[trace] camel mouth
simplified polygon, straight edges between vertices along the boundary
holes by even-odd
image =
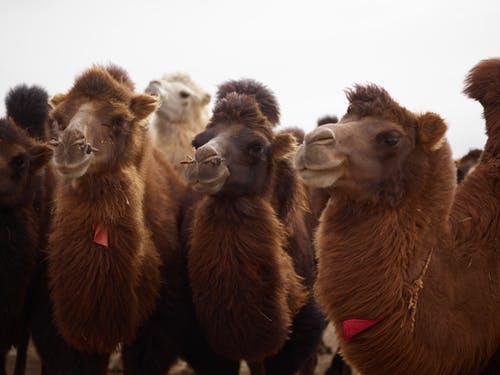
[[[221,190],[230,174],[227,166],[222,158],[217,153],[205,158],[201,161],[194,160],[187,162],[188,166],[186,174],[188,184],[197,192],[209,194],[214,194]]]
[[[81,162],[72,164],[59,163],[54,160],[54,164],[55,168],[59,175],[70,178],[78,178],[84,175],[87,171],[90,165],[91,157],[87,156]]]
[[[343,168],[323,169],[311,169],[306,168],[302,169],[298,169],[298,174],[301,180],[307,185],[312,187],[321,188],[327,188],[332,186],[342,177],[343,173]]]
[[[222,175],[215,178],[208,180],[201,180],[199,179],[193,182],[189,182],[193,190],[200,193],[211,194],[215,194],[221,190],[225,183],[228,175]]]
[[[301,145],[297,151],[294,162],[295,169],[297,170],[300,178],[308,186],[320,188],[326,188],[332,186],[344,173],[345,158],[338,155],[332,154],[331,150],[323,145],[319,144],[315,144],[311,146]]]

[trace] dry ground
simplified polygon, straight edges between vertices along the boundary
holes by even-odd
[[[26,375],[40,375],[40,364],[37,356],[33,348],[30,346]],[[322,375],[328,367],[332,358],[332,353],[324,353],[319,356],[318,364],[316,370],[316,375]],[[326,329],[324,341],[333,353],[336,349],[336,344],[333,331],[330,326]],[[193,373],[184,363],[180,362],[169,373],[169,375],[192,375]],[[9,375],[13,374],[13,367],[15,359],[15,353],[11,352],[8,358],[7,373]],[[239,375],[249,375],[248,369],[243,365]],[[109,371],[109,375],[119,375],[120,372]]]

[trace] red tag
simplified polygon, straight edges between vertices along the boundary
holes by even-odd
[[[108,248],[108,231],[106,226],[101,224],[96,224],[98,225],[93,225],[94,235],[93,242],[102,246],[106,248]]]
[[[351,319],[343,322],[343,337],[345,341],[347,341],[356,335],[366,330],[383,320],[381,319],[372,320],[356,319]]]

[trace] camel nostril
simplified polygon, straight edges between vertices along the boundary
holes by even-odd
[[[305,139],[305,143],[308,144],[327,144],[334,143],[335,141],[335,136],[333,132],[333,131],[328,128],[318,128],[318,129],[307,135],[306,135]]]
[[[87,143],[86,146],[86,154],[91,154],[92,150],[92,147],[90,143]]]

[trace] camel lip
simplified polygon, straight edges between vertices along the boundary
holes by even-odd
[[[198,180],[195,182],[191,184],[192,189],[196,191],[196,192],[203,193],[212,194],[217,193],[221,189],[224,184],[226,180],[226,178],[218,178],[218,179],[206,181]]]
[[[192,188],[194,190],[198,192],[203,193],[213,194],[219,191],[224,185],[229,175],[229,171],[225,167],[224,170],[212,178],[200,178],[196,175],[188,177],[188,183]]]
[[[338,167],[332,168],[314,169],[303,167],[305,168],[298,169],[298,174],[301,180],[307,185],[313,187],[322,188],[326,188],[334,185],[337,180],[342,177],[343,172],[341,167],[343,163],[341,163]]]

